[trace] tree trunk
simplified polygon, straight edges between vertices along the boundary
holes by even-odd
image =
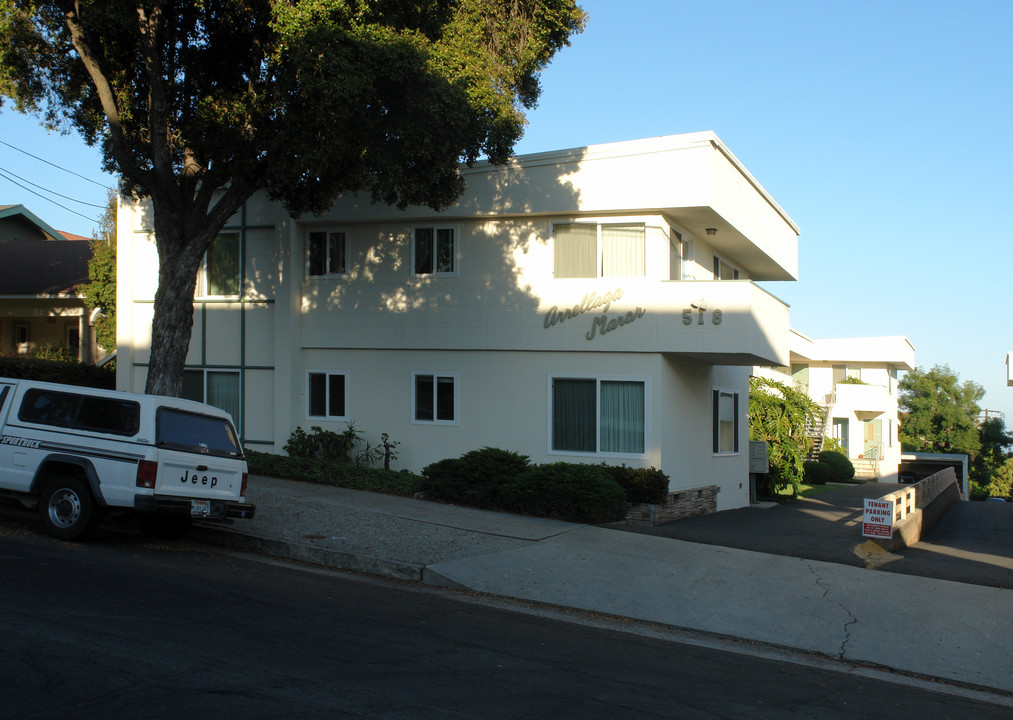
[[[145,393],[178,397],[181,392],[185,359],[189,349],[192,332],[194,307],[193,302],[197,271],[204,251],[196,252],[192,244],[175,253],[164,254],[160,246],[158,286],[155,296],[151,338],[151,349]]]

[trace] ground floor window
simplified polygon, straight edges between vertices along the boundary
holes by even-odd
[[[342,420],[346,418],[346,377],[344,373],[324,371],[308,371],[307,376],[307,416],[311,418]]]
[[[739,452],[739,393],[717,389],[713,389],[713,453],[718,454],[735,453]]]
[[[457,423],[456,391],[457,379],[455,374],[427,373],[413,373],[413,421],[423,423],[452,424]]]
[[[185,369],[181,397],[205,403],[226,411],[230,414],[238,429],[241,424],[240,377],[239,371],[227,370],[195,369]]]
[[[646,383],[642,380],[556,377],[551,379],[551,449],[555,451],[590,453],[606,453],[643,455],[646,451]]]

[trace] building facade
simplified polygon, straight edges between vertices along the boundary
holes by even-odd
[[[350,422],[375,446],[383,432],[399,443],[396,467],[418,471],[431,462],[486,446],[517,451],[537,462],[569,461],[658,467],[668,474],[672,491],[717,486],[716,510],[748,505],[748,379],[753,366],[788,364],[789,307],[754,283],[796,279],[798,228],[713,133],[697,133],[518,157],[503,168],[481,164],[462,170],[468,189],[456,205],[440,213],[416,207],[402,211],[349,195],[320,216],[289,217],[280,205],[255,195],[217,238],[198,277],[194,326],[185,379],[185,394],[225,408],[235,416],[247,448],[279,452],[297,427],[343,431]],[[146,379],[157,262],[148,205],[122,205],[119,214],[118,388],[142,391]]]
[[[887,482],[898,482],[898,467],[901,461],[901,447],[898,439],[899,423],[898,374],[914,369],[914,347],[905,336],[845,338],[814,340],[792,329],[790,344],[791,365],[775,370],[760,370],[762,374],[785,383],[806,393],[826,413],[822,434],[837,441],[855,465],[857,476]]]

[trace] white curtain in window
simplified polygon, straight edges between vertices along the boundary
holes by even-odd
[[[554,226],[554,265],[556,278],[597,278],[597,226],[593,224],[565,224]]]
[[[643,382],[617,381],[602,381],[600,388],[600,452],[631,453],[642,454],[645,450],[645,391]]]
[[[221,372],[207,371],[207,403],[226,411],[231,415],[238,428],[240,424],[240,391],[239,374],[231,372]]]
[[[602,229],[602,277],[631,276],[645,276],[645,226],[641,224],[603,224]]]

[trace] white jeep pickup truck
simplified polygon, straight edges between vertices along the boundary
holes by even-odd
[[[256,507],[246,502],[247,464],[230,416],[222,410],[200,403],[176,398],[129,393],[0,377],[0,494],[15,497],[29,507],[38,507],[47,533],[65,540],[82,539],[94,530],[103,512],[124,509],[136,512],[142,531],[164,537],[180,537],[194,519],[231,522],[233,518],[252,518]]]

